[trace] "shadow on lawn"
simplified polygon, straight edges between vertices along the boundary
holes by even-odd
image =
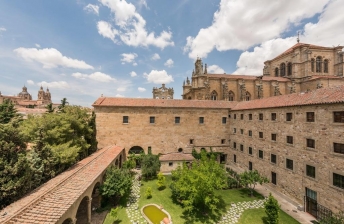
[[[226,204],[224,200],[220,196],[220,200],[217,206],[217,207],[221,209],[218,209],[212,213],[209,211],[204,211],[200,208],[197,208],[193,211],[192,212],[184,211],[180,217],[186,221],[184,223],[190,224],[198,222],[205,223],[211,223],[220,221],[221,218],[223,213],[226,212]]]
[[[239,190],[240,194],[241,197],[244,198],[251,197],[251,193],[249,189],[245,188],[243,188]],[[253,197],[251,198],[254,198],[258,200],[263,199],[264,199],[264,196],[263,196],[255,191],[253,191]]]

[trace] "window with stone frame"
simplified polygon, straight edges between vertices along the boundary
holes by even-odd
[[[253,170],[253,164],[250,160],[249,163],[249,170]]]
[[[199,117],[199,124],[204,124],[204,117]]]
[[[233,118],[236,119],[236,114],[234,114]]]
[[[173,166],[173,162],[169,162],[169,166]]]
[[[154,124],[155,122],[155,117],[154,116],[150,116],[150,124]]]
[[[244,134],[244,130],[242,129],[240,129],[240,133],[243,134]]]
[[[277,139],[277,134],[273,133],[271,135],[271,139],[272,141],[276,141]]]
[[[275,172],[271,172],[271,183],[275,185],[277,185],[277,176]]]
[[[129,123],[129,116],[123,116],[123,123],[125,124]]]
[[[252,120],[252,114],[249,114],[249,120]]]
[[[278,77],[279,75],[279,70],[276,66],[275,71],[275,77]]]
[[[237,148],[236,143],[237,142],[233,142],[233,148],[236,149]]]
[[[228,100],[230,101],[234,101],[235,96],[233,92],[231,91],[229,91]]]
[[[328,66],[329,62],[328,59],[325,59],[324,62],[324,73],[328,73]]]
[[[287,136],[286,139],[287,143],[289,144],[293,144],[293,136]]]
[[[242,151],[244,151],[244,147],[241,143],[240,146],[240,151],[244,152]]]
[[[262,159],[264,158],[264,154],[263,150],[258,150],[258,156],[261,160]]]
[[[236,128],[233,128],[233,132],[235,135],[236,131]]]
[[[315,120],[315,113],[313,112],[306,112],[306,121],[309,122],[314,122]]]
[[[226,117],[222,117],[222,124],[226,124],[227,122],[227,118]]]
[[[249,130],[248,133],[249,136],[252,137],[252,130]]]
[[[344,156],[344,144],[338,143],[333,143],[334,152],[336,153],[343,154]]]
[[[237,161],[236,155],[234,153],[233,156],[233,160],[235,164]]]
[[[307,144],[306,142],[308,148],[315,148],[315,140],[313,139],[306,139]]]
[[[286,75],[286,68],[285,63],[281,63],[280,68],[280,76],[282,77]]]
[[[314,70],[315,66],[315,61],[313,57],[311,60],[311,72],[314,72],[315,68]]]
[[[259,120],[263,120],[263,113],[259,113]]]
[[[225,139],[221,139],[221,144],[225,144],[226,140],[225,142]]]
[[[321,56],[318,56],[316,59],[316,71],[317,73],[321,73],[322,71],[322,60]]]
[[[180,124],[180,117],[175,117],[175,124]]]
[[[277,156],[275,154],[271,154],[270,157],[270,162],[276,164],[277,162]]]
[[[333,184],[336,188],[337,187],[344,189],[344,176],[336,173],[333,173]]]
[[[244,114],[240,114],[240,119],[243,120],[244,118]]]
[[[334,118],[334,122],[337,123],[344,123],[344,111],[335,111],[334,113],[333,111]]]
[[[252,147],[248,147],[248,152],[251,156],[253,154],[253,150]]]
[[[293,160],[289,159],[286,159],[286,168],[292,170],[293,170]]]
[[[271,119],[272,121],[276,121],[277,117],[277,114],[275,113],[271,113]]]
[[[190,145],[194,144],[194,139],[190,139],[189,142],[189,144],[192,144]]]
[[[290,76],[292,75],[292,64],[290,61],[287,65],[287,75]]]
[[[291,113],[286,113],[286,121],[292,121],[293,114]]]
[[[313,178],[317,177],[316,176],[316,169],[315,167],[310,165],[306,165],[306,176]]]
[[[263,132],[259,132],[259,138],[263,138]]]

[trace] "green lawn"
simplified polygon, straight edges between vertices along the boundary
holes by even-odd
[[[103,223],[104,224],[114,224],[112,223],[121,224],[126,224],[130,223],[130,221],[127,215],[125,208],[126,203],[126,199],[124,197],[119,203],[118,208],[119,206],[118,215],[117,219],[113,219],[110,215],[110,210],[106,217]],[[109,211],[111,208],[111,206],[109,206],[108,209]]]
[[[238,224],[253,224],[251,223],[258,224],[266,224],[266,222],[264,222],[266,215],[266,214],[263,208],[258,209],[253,209],[245,210],[241,216],[239,220]],[[279,220],[279,224],[298,224],[300,223],[286,213],[285,212],[281,210],[279,214],[280,214]]]

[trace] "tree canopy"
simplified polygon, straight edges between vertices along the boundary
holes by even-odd
[[[250,171],[246,171],[240,174],[240,184],[244,186],[249,189],[251,193],[251,198],[253,195],[253,191],[255,187],[258,183],[261,184],[269,182],[267,178],[263,176],[260,175],[257,170],[252,171],[251,169]]]
[[[0,103],[0,124],[6,124],[10,122],[12,118],[19,117],[20,115],[18,114],[14,104],[8,99],[5,99],[1,105]]]
[[[160,169],[160,165],[159,156],[157,155],[149,154],[145,154],[147,155],[142,155],[142,162],[141,166],[142,170],[142,176],[146,179],[150,179],[156,177]]]

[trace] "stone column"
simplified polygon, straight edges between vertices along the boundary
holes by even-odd
[[[90,199],[87,199],[87,223],[90,224],[91,224],[91,217],[92,207],[91,209],[92,203],[92,198],[88,198]]]

